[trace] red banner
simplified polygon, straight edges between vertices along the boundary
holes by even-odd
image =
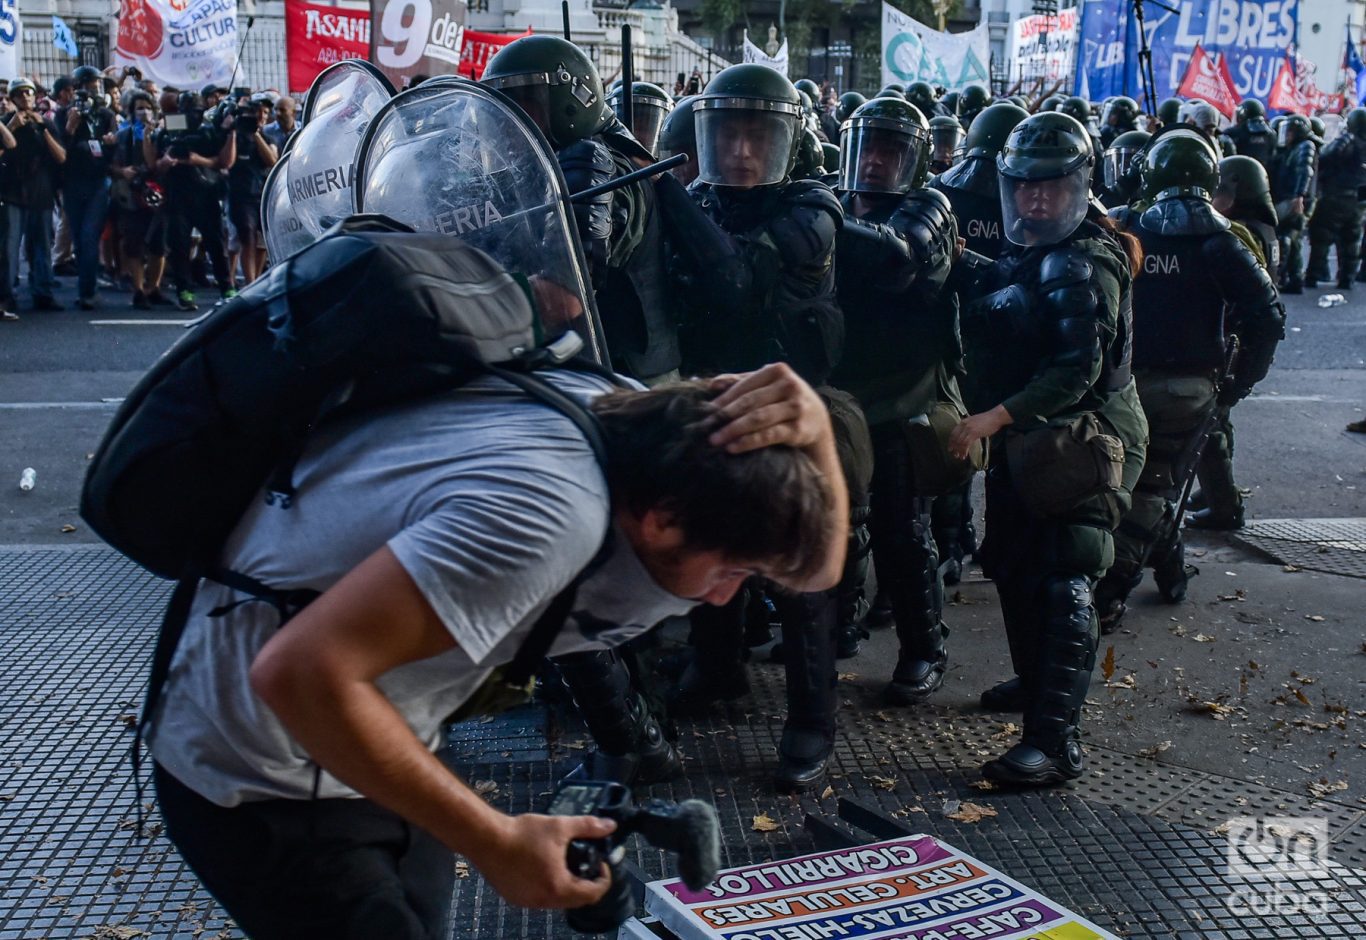
[[[1186,98],[1199,98],[1209,103],[1229,120],[1233,119],[1239,99],[1226,64],[1226,56],[1217,66],[1205,51],[1197,44],[1185,75],[1177,92],[1178,96]]]
[[[531,35],[532,31],[529,27],[524,34],[494,34],[475,31],[466,29],[464,33],[462,52],[458,70],[460,74],[479,80],[489,58],[500,48],[523,36]]]
[[[1275,110],[1283,110],[1300,113],[1307,113],[1306,105],[1297,86],[1295,69],[1287,55],[1277,75],[1267,102],[1269,108]]]
[[[289,90],[299,92],[308,89],[320,71],[338,61],[354,58],[367,59],[369,51],[371,18],[368,9],[353,9],[319,5],[296,0],[285,0]]]

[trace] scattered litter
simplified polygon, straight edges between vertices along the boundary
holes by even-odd
[[[947,812],[945,817],[966,823],[976,823],[983,819],[998,816],[998,812],[995,808],[964,800],[955,812]]]
[[[890,791],[894,790],[897,782],[894,778],[883,777],[874,775],[867,778],[870,784],[879,788]]]
[[[478,795],[485,796],[496,794],[499,788],[498,783],[492,780],[480,780],[475,782],[473,789]]]
[[[1171,749],[1173,743],[1172,740],[1165,740],[1149,747],[1137,750],[1137,756],[1155,760],[1159,754]]]
[[[22,471],[19,483],[19,487],[21,491],[31,491],[34,487],[36,483],[36,470],[30,466]]]
[[[65,524],[60,527],[60,532],[65,533],[73,533],[77,530],[75,525],[69,524]]]
[[[1324,622],[1326,618],[1322,615],[1305,615],[1305,619],[1312,622]]]
[[[1346,780],[1341,780],[1330,783],[1325,777],[1316,782],[1309,782],[1308,789],[1312,796],[1323,798],[1333,793],[1348,790],[1348,784]]]
[[[1317,306],[1321,308],[1328,308],[1346,304],[1347,301],[1344,295],[1340,293],[1330,293],[1319,296]]]
[[[827,799],[834,795],[833,787],[827,785],[827,786],[820,795],[820,799]]]
[[[770,817],[766,813],[752,817],[752,830],[758,832],[770,832],[777,831],[780,827],[779,823]]]

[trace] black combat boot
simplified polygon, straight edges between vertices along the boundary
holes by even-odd
[[[1199,569],[1193,565],[1186,564],[1184,558],[1184,546],[1180,532],[1176,531],[1169,544],[1162,546],[1151,555],[1149,561],[1154,573],[1154,580],[1163,601],[1169,604],[1180,604],[1187,595],[1189,579],[1199,574]],[[1098,591],[1097,607],[1100,608],[1099,595]],[[1102,632],[1104,632],[1104,624],[1102,619]]]
[[[561,674],[597,747],[582,767],[573,773],[594,780],[614,780],[630,786],[672,779],[682,773],[681,757],[665,735],[660,723],[634,685],[631,674],[618,652],[607,651],[578,653],[556,658]]]
[[[1038,657],[1033,674],[1027,678],[1029,696],[1024,711],[1022,741],[982,767],[987,779],[1015,786],[1049,786],[1082,776],[1085,767],[1079,727],[1081,713],[1094,664],[1099,632],[1092,606],[1090,581],[1082,576],[1050,578],[1042,588],[1044,618],[1040,626]]]
[[[740,590],[725,606],[700,605],[690,613],[692,626],[690,637],[692,656],[669,697],[670,714],[680,717],[695,717],[704,713],[716,702],[743,697],[751,690],[746,665],[748,654],[744,641],[746,614],[752,608],[748,586]]]
[[[1117,630],[1127,610],[1127,598],[1142,581],[1143,575],[1142,570],[1132,572],[1125,570],[1118,564],[1112,566],[1098,584],[1095,591],[1095,607],[1098,617],[1100,632],[1104,635],[1109,635]]]
[[[1240,503],[1230,512],[1218,512],[1212,507],[1207,507],[1187,514],[1185,521],[1187,527],[1200,530],[1229,531],[1241,529],[1245,523],[1245,513],[1244,508]]]
[[[787,715],[779,747],[779,762],[774,777],[775,785],[780,792],[796,792],[813,788],[824,780],[834,744],[837,702],[835,661],[837,600],[833,591],[814,594],[790,595],[776,599],[784,626]]]

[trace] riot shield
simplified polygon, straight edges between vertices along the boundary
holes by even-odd
[[[319,74],[306,98],[303,114],[303,128],[297,132],[286,177],[288,193],[297,218],[315,238],[332,225],[350,213],[356,151],[371,119],[394,92],[388,80],[371,64],[362,60],[345,60],[329,67]]]
[[[270,170],[265,181],[260,210],[262,227],[269,260],[273,265],[316,240],[316,236],[302,222],[295,211],[286,187],[287,169],[292,154],[286,152]]]
[[[355,212],[385,214],[420,231],[440,232],[474,245],[494,258],[515,276],[525,277],[535,300],[543,338],[552,339],[572,328],[581,335],[588,352],[603,365],[609,361],[563,179],[547,140],[518,107],[495,89],[469,81],[449,78],[404,91],[383,106],[370,124],[358,155],[353,199]]]

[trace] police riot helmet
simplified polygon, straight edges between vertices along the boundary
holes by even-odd
[[[1279,223],[1271,193],[1268,175],[1264,166],[1257,160],[1248,156],[1236,155],[1223,158],[1219,163],[1219,177],[1214,196],[1215,208],[1232,218],[1232,211],[1236,211],[1239,217],[1261,221],[1274,227]]]
[[[1164,100],[1158,105],[1157,118],[1163,126],[1171,126],[1180,122],[1180,115],[1182,104],[1180,99],[1173,97]]]
[[[1326,133],[1326,123],[1317,115],[1308,117],[1312,133],[1311,138],[1315,144],[1323,144]]]
[[[1108,125],[1113,121],[1117,127],[1132,127],[1136,121],[1139,113],[1139,108],[1137,103],[1133,98],[1122,95],[1111,99],[1107,106],[1103,123]]]
[[[1058,112],[1070,116],[1081,124],[1085,130],[1088,125],[1091,114],[1089,101],[1079,96],[1069,96],[1058,107]]]
[[[1178,128],[1155,137],[1145,150],[1139,170],[1141,180],[1139,195],[1144,202],[1153,203],[1166,199],[1180,197],[1192,197],[1210,200],[1219,182],[1219,157],[1210,142],[1196,130],[1188,128]]]
[[[1095,158],[1090,134],[1078,120],[1064,113],[1042,113],[1026,118],[1011,131],[997,160],[1005,235],[1014,243],[1026,247],[1056,244],[1068,238],[1084,220],[1089,207],[1089,187]]]
[[[1312,127],[1309,121],[1305,116],[1298,114],[1290,114],[1282,117],[1279,126],[1278,143],[1279,147],[1286,147],[1312,137]]]
[[[847,120],[857,108],[869,99],[857,92],[849,91],[841,95],[835,111],[835,119],[840,124]]]
[[[908,86],[905,95],[906,99],[920,110],[924,115],[928,116],[934,113],[937,99],[934,88],[928,81],[915,81]]]
[[[906,100],[906,96],[899,86],[893,85],[886,85],[873,97],[877,98],[892,97]]]
[[[1352,109],[1347,115],[1344,124],[1346,131],[1354,136],[1359,137],[1366,138],[1366,108],[1357,107]]]
[[[815,133],[808,128],[803,127],[800,133],[796,160],[790,173],[791,179],[815,179],[823,175],[823,153],[820,140]]]
[[[886,87],[893,90],[904,97],[907,89],[905,85],[899,82],[887,83]]]
[[[1130,130],[1116,136],[1103,155],[1103,182],[1106,189],[1113,193],[1127,195],[1132,192],[1132,188],[1125,185],[1129,178],[1135,156],[1140,153],[1153,136],[1145,131]],[[1124,192],[1125,187],[1129,192]]]
[[[947,115],[938,115],[929,120],[931,162],[947,165],[952,164],[961,150],[964,138],[964,132],[961,124],[957,118]]]
[[[496,52],[483,72],[481,81],[513,99],[542,131],[556,150],[599,132],[610,118],[600,77],[591,59],[575,44],[558,36],[538,34],[516,39]]]
[[[984,85],[973,83],[966,86],[961,94],[960,101],[960,112],[970,114],[986,107],[991,101],[991,94]]]
[[[839,145],[828,142],[821,142],[822,158],[822,166],[827,174],[837,172],[840,158],[840,149]]]
[[[856,110],[841,130],[840,188],[850,192],[885,194],[905,193],[924,185],[928,171],[929,126],[919,109],[902,98],[874,98]]]
[[[1255,98],[1246,98],[1235,107],[1235,122],[1241,125],[1255,119],[1266,120],[1266,109],[1262,102]]]
[[[997,102],[984,109],[973,122],[964,139],[965,157],[983,157],[995,160],[1012,130],[1030,116],[1024,109],[1005,102]]]
[[[813,104],[819,102],[821,95],[820,87],[811,79],[807,78],[797,80],[793,86],[800,92],[805,93],[811,100]]]
[[[800,94],[789,80],[776,70],[754,63],[731,65],[714,76],[694,104],[700,181],[714,185],[747,188],[781,183],[792,169],[801,139],[802,122]]]
[[[1039,113],[1046,112],[1056,111],[1065,100],[1064,96],[1054,94],[1046,97],[1041,101],[1037,109]]]
[[[632,120],[631,131],[636,140],[649,151],[655,152],[663,122],[674,107],[673,99],[655,84],[642,81],[632,82]],[[612,111],[619,114],[621,107],[622,92],[619,84],[607,95],[607,104]]]
[[[958,115],[960,112],[960,93],[953,91],[946,93],[940,100],[941,105],[952,115]]]
[[[698,175],[694,106],[697,96],[687,96],[678,100],[666,117],[660,131],[657,143],[659,158],[664,159],[681,153],[689,158],[686,163],[670,171],[685,185],[689,185]]]

